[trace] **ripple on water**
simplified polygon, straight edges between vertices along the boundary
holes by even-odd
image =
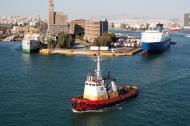
[[[20,43],[8,43],[4,44],[0,43],[0,102],[0,125],[7,126],[14,124],[15,126],[26,125],[34,126],[41,125],[89,125],[93,126],[122,125],[144,125],[149,126],[156,125],[177,126],[181,125],[188,126],[190,123],[189,119],[190,115],[190,90],[190,75],[190,61],[189,57],[190,53],[189,48],[190,44],[189,39],[180,34],[175,34],[171,36],[176,39],[178,43],[169,50],[161,55],[145,56],[141,53],[131,57],[104,57],[101,63],[103,72],[105,75],[109,70],[117,80],[118,84],[135,83],[140,89],[139,95],[135,98],[130,100],[119,106],[108,111],[94,113],[78,114],[72,113],[69,100],[73,97],[83,95],[84,82],[88,71],[95,68],[95,64],[92,57],[76,56],[65,56],[61,55],[47,56],[43,56],[36,54],[32,54],[30,55],[22,53],[19,49]]]

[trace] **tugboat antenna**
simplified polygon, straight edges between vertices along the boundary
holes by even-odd
[[[97,79],[101,79],[101,74],[100,61],[100,56],[98,54],[97,59],[97,66],[96,73]]]

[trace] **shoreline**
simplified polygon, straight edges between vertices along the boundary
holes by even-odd
[[[134,33],[135,32],[142,32],[146,30],[131,30],[123,28],[109,28],[109,30],[114,30],[119,31],[130,32]]]
[[[16,42],[21,43],[22,41],[23,40],[19,41],[0,41],[0,43],[9,43]]]

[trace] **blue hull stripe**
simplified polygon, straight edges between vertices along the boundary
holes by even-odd
[[[154,52],[159,52],[167,49],[170,45],[171,39],[168,39],[162,42],[156,42],[150,43],[142,42],[142,47],[145,53],[146,52],[151,52],[149,53]]]

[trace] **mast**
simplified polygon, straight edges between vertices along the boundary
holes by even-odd
[[[101,74],[100,61],[100,56],[98,54],[97,59],[97,66],[96,73],[97,79],[102,79]]]

